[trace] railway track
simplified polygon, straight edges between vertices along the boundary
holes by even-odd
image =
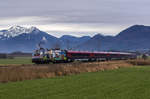
[[[46,67],[44,66],[49,67],[62,66],[72,66],[77,65],[88,64],[86,65],[91,64],[99,64],[112,63],[116,63],[122,61],[126,61],[124,60],[114,60],[110,61],[103,61],[89,62],[83,62],[79,61],[67,63],[58,63],[52,64],[54,63],[46,64],[9,64],[5,65],[1,64],[0,67],[1,68],[8,68],[21,67]]]

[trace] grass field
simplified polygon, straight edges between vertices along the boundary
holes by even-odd
[[[14,64],[32,64],[31,57],[16,57],[13,59],[0,59],[0,65]]]
[[[83,73],[78,75],[66,76],[52,78],[46,79],[33,80],[29,80],[21,82],[8,83],[4,84],[0,84],[0,99],[150,99],[150,94],[149,96],[150,90],[150,67],[142,67],[138,67],[122,68],[114,70],[103,71],[90,73]]]

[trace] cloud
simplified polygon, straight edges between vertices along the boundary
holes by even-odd
[[[9,27],[11,27],[13,25],[19,25],[27,27],[34,26],[35,26],[43,31],[45,31],[51,34],[52,35],[59,37],[63,35],[67,35],[82,36],[86,35],[91,36],[92,36],[98,33],[101,33],[105,35],[114,35],[121,31],[119,30],[125,27],[114,26],[110,25],[106,25],[102,23],[96,22],[73,22],[73,20],[70,22],[64,18],[64,21],[60,21],[62,20],[58,18],[48,17],[43,17],[31,16],[29,17],[16,17],[0,18],[0,23],[1,21],[0,28],[3,29]]]
[[[35,26],[54,35],[58,35],[57,31],[60,35],[66,34],[70,34],[79,36],[84,35],[94,35],[96,31],[98,33],[102,33],[106,35],[110,34],[111,35],[115,35],[124,29],[132,25],[137,24],[150,25],[150,19],[149,21],[150,13],[147,12],[149,12],[150,6],[149,7],[150,1],[146,0],[43,0],[10,0],[4,0],[0,1],[0,27],[1,29],[10,27],[10,26],[14,25],[31,26]]]

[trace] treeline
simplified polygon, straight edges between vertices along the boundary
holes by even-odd
[[[18,52],[6,53],[0,53],[0,58],[3,59],[7,59],[8,58],[9,59],[13,59],[15,57],[31,57],[32,55],[32,53],[19,52],[18,50]]]

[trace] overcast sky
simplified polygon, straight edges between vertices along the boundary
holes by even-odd
[[[87,35],[92,36],[98,33],[101,33],[105,35],[115,35],[117,34],[124,29],[130,26],[135,24],[150,25],[150,0],[1,0],[0,3],[0,30],[2,29],[6,29],[14,25],[19,25],[28,27],[31,26],[35,26],[40,29],[58,37],[62,35],[69,35],[80,36]]]

